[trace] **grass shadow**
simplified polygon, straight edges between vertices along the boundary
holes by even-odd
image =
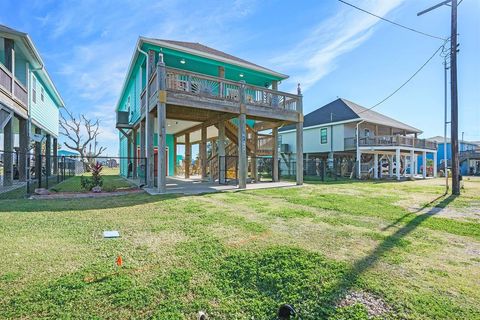
[[[359,277],[372,267],[387,253],[396,247],[399,246],[403,238],[410,234],[426,220],[439,212],[437,206],[427,212],[417,216],[400,228],[394,233],[389,236],[376,247],[372,252],[362,259],[355,262],[352,267],[350,267],[345,276],[339,283],[326,294],[330,299],[327,304],[329,306],[333,306],[351,289],[355,286]],[[445,207],[454,200],[458,196],[451,195],[439,203]]]

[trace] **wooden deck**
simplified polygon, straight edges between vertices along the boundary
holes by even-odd
[[[411,136],[393,135],[384,135],[386,136],[381,136],[365,137],[359,138],[359,146],[362,147],[405,147],[423,149],[433,150],[437,150],[437,143],[435,142],[424,139],[419,139]],[[356,144],[357,142],[355,137],[351,137],[349,138],[345,138],[344,145],[344,150],[352,150],[356,149]]]
[[[16,78],[12,74],[4,65],[0,63],[0,93],[6,98],[10,98],[14,102],[14,106],[18,109],[17,112],[23,115],[28,111],[28,99],[27,90],[23,84]]]

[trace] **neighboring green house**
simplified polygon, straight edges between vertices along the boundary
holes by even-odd
[[[202,178],[223,181],[222,173],[231,170],[238,172],[238,186],[244,188],[249,174],[255,180],[257,169],[254,161],[248,160],[264,156],[278,157],[276,141],[278,127],[291,123],[302,124],[302,96],[278,91],[278,83],[288,77],[282,74],[198,43],[154,39],[139,37],[117,105],[117,127],[120,131],[120,167],[122,175],[133,177],[147,176],[146,182],[150,188],[157,184],[159,193],[165,191],[166,177],[177,174],[175,162],[178,144],[185,144],[183,167],[186,178],[191,174],[191,144],[199,144],[200,170]],[[238,166],[231,169],[225,160],[226,156],[236,157]],[[209,158],[207,156],[207,142],[211,145]],[[272,133],[264,134],[268,129]]]
[[[52,156],[57,154],[57,141],[59,133],[59,108],[63,107],[64,103],[47,72],[43,61],[28,34],[0,25],[0,130],[2,137],[0,144],[0,149],[2,153],[3,174],[2,175],[3,185],[12,185],[14,178],[24,182],[27,178],[27,169],[29,165],[29,160],[34,159],[40,162],[40,157],[31,157],[26,155],[31,152],[30,147],[32,139],[35,143],[34,154],[44,153],[45,157],[44,164],[36,163],[34,177],[42,172],[40,167],[44,167],[44,172],[54,173],[58,170]]]

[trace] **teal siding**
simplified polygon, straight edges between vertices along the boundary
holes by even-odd
[[[166,139],[166,143],[169,151],[168,156],[168,165],[169,163],[168,174],[169,176],[173,176],[174,174],[175,161],[174,156],[174,136],[170,134],[167,134]]]
[[[33,74],[32,75],[30,92],[31,113],[32,119],[38,123],[42,128],[47,130],[53,134],[54,136],[58,137],[59,125],[59,111],[51,95],[47,90],[44,84]],[[36,102],[33,101],[33,91],[34,77],[36,80]],[[42,101],[41,97],[42,87],[43,91],[44,101]]]

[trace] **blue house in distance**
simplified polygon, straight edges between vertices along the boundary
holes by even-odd
[[[470,175],[470,168],[473,167],[474,169],[474,173],[480,173],[480,160],[470,160],[465,157],[460,156],[460,171],[461,175]],[[427,140],[433,141],[437,143],[437,166],[438,170],[444,170],[444,137],[439,136],[435,136],[428,139]],[[480,144],[476,142],[472,142],[460,140],[459,143],[459,153],[470,153],[474,154],[475,152],[480,153]],[[451,152],[451,143],[449,137],[446,142],[447,151],[446,155],[447,161],[447,167],[451,168],[452,153]],[[423,162],[422,157],[418,157],[418,169],[420,170],[423,166]],[[429,154],[427,156],[427,160],[433,160],[433,156]]]

